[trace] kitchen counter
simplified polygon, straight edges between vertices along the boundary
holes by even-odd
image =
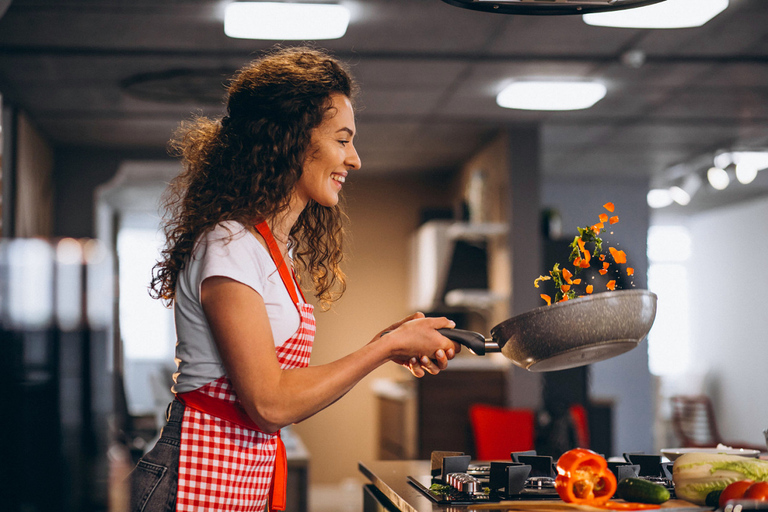
[[[364,488],[364,512],[467,512],[479,510],[490,512],[533,512],[607,511],[603,509],[567,504],[559,500],[535,501],[510,501],[473,505],[442,505],[435,503],[408,482],[408,476],[423,478],[428,481],[430,473],[430,461],[411,461],[371,461],[358,463],[359,470],[372,482]],[[665,509],[676,509],[669,512],[711,512],[710,508],[696,506],[681,500],[670,500],[661,507]]]

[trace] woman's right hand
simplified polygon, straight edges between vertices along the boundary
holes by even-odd
[[[392,344],[391,348],[392,352],[391,360],[407,367],[415,377],[423,377],[425,373],[436,374],[447,367],[448,363],[461,349],[460,345],[441,335],[437,330],[443,328],[454,328],[456,323],[444,317],[434,317],[428,318],[421,312],[412,315],[390,326],[382,332],[388,332],[385,339]]]

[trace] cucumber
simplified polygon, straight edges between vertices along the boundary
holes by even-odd
[[[665,502],[670,499],[670,494],[668,489],[662,485],[646,480],[638,478],[625,478],[619,482],[615,496],[626,501],[631,502],[654,504],[660,504]]]

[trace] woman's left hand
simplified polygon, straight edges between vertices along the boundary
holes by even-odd
[[[438,348],[432,353],[428,355],[411,355],[411,357],[392,357],[393,361],[406,367],[415,377],[420,378],[427,373],[434,375],[447,368],[449,360],[454,358],[461,348],[457,343],[451,341],[443,348]],[[426,319],[425,315],[421,312],[417,312],[383,330],[379,337],[385,332],[393,331],[399,327],[414,320]],[[452,321],[450,326],[453,326]]]

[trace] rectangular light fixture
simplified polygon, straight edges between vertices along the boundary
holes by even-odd
[[[320,40],[341,38],[346,32],[350,18],[350,12],[346,7],[335,4],[282,2],[232,2],[225,8],[224,31],[227,36],[234,38],[270,40]]]
[[[591,81],[543,81],[526,80],[514,82],[502,90],[497,96],[496,100],[498,105],[505,108],[528,110],[553,111],[561,111],[585,109],[592,106],[606,95],[606,87],[602,83]]]
[[[727,8],[730,0],[666,0],[661,2],[642,7],[599,13],[591,13],[583,15],[584,22],[590,25],[606,27],[660,29],[687,28],[702,26]]]

